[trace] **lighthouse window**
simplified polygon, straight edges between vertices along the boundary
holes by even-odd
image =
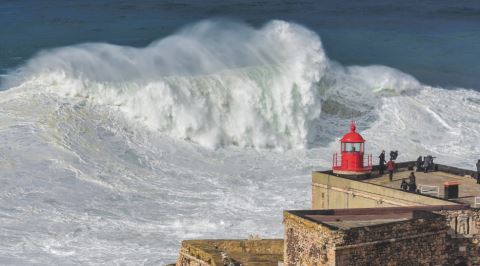
[[[361,151],[361,143],[344,143],[344,151],[349,152],[357,152]]]

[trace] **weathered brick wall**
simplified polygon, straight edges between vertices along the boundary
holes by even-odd
[[[447,247],[446,251],[447,255],[447,265],[461,265],[476,266],[480,265],[480,247],[479,238],[469,238],[453,237],[447,234]]]
[[[249,240],[240,239],[236,240],[183,240],[176,266],[203,266],[207,265],[220,266],[232,264],[236,265],[246,265],[277,266],[279,261],[283,261],[283,248],[284,244],[283,239],[251,239]]]
[[[335,254],[333,248],[335,243],[341,241],[342,237],[342,233],[340,232],[333,231],[327,227],[305,220],[291,214],[284,212],[284,228],[285,232],[284,245],[284,265],[288,266],[299,265],[319,265],[335,265]]]
[[[340,246],[336,247],[336,265],[406,265],[446,265],[446,249],[445,242],[447,228],[446,230],[445,222],[440,219],[434,220],[415,220],[404,222],[364,228],[357,228],[347,231],[344,243]]]
[[[193,246],[189,245],[188,241],[182,241],[182,245],[180,249],[179,256],[176,263],[176,266],[201,266],[216,265],[215,260],[219,261],[219,258],[216,258],[207,252],[204,251]]]
[[[342,230],[309,221],[288,213],[284,213],[284,220],[285,228],[284,263],[289,266],[304,265],[403,265],[446,265],[446,235],[447,229],[445,218],[437,215],[426,219],[416,219],[385,224],[373,225]]]
[[[352,228],[346,231],[342,244],[343,245],[348,245],[379,241],[387,239],[396,239],[409,238],[413,236],[429,233],[434,233],[447,230],[444,217],[438,216],[437,217],[428,219],[418,219],[403,221],[373,225],[366,227],[360,227]]]
[[[437,212],[438,213],[444,215],[447,223],[450,227],[447,234],[446,243],[446,247],[447,261],[448,265],[480,265],[480,209],[469,209],[465,210],[445,210]]]

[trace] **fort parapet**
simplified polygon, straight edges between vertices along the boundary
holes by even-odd
[[[279,261],[283,261],[283,247],[284,243],[283,239],[272,239],[268,240],[183,240],[176,266],[182,266],[186,265],[193,266],[201,266],[212,265],[216,266],[233,265],[270,266],[277,266]]]
[[[430,190],[424,193],[409,193],[401,190],[400,185],[402,180],[407,180],[413,166],[414,162],[397,163],[397,169],[391,182],[387,175],[380,175],[376,172],[372,173],[369,177],[365,179],[335,175],[332,171],[318,171],[312,173],[312,209],[362,208],[394,207],[411,206],[447,205],[462,204],[468,204],[474,207],[476,197],[480,196],[480,187],[473,178],[475,172],[438,164],[436,165],[437,171],[425,172],[415,172],[417,186],[421,189],[424,187],[435,190]],[[459,185],[459,194],[457,198],[444,199],[444,182],[456,181]]]
[[[445,265],[446,257],[446,252],[445,240],[448,227],[445,222],[445,217],[431,212],[401,208],[391,208],[380,212],[369,209],[353,209],[339,212],[335,210],[328,210],[288,211],[284,212],[285,236],[285,254],[284,259],[285,265]]]

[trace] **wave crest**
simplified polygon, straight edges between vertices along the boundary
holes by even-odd
[[[207,147],[234,145],[245,147],[282,149],[303,148],[324,131],[317,125],[322,111],[327,113],[349,118],[362,115],[378,107],[378,96],[398,95],[404,91],[422,87],[415,78],[386,66],[356,66],[344,67],[327,59],[318,35],[299,25],[282,21],[271,21],[258,30],[244,24],[227,21],[207,20],[190,26],[173,35],[157,41],[144,48],[125,47],[102,43],[91,43],[54,49],[42,52],[17,71],[16,75],[9,75],[7,84],[60,94],[64,96],[86,98],[90,104],[106,105],[121,112],[135,125],[145,126],[173,137],[192,141]]]
[[[282,148],[303,147],[309,120],[319,116],[321,108],[320,100],[313,85],[320,80],[327,65],[327,60],[319,37],[312,32],[298,25],[281,21],[273,21],[257,30],[243,24],[228,22],[204,21],[187,28],[174,35],[158,41],[144,48],[121,47],[109,44],[83,44],[43,52],[19,70],[22,84],[31,84],[67,96],[79,96],[88,98],[95,103],[109,105],[122,111],[126,116],[155,130],[159,130],[173,137],[187,139],[209,147],[234,144],[244,147],[271,147]]]

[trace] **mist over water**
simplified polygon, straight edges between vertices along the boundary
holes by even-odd
[[[308,208],[310,204],[309,173],[315,169],[326,169],[351,119],[356,120],[360,131],[367,141],[367,152],[394,149],[400,152],[399,160],[413,160],[419,155],[433,154],[442,163],[471,169],[480,151],[476,141],[480,131],[480,93],[465,89],[449,90],[423,84],[411,75],[387,66],[345,66],[327,57],[318,34],[298,24],[276,20],[257,28],[231,21],[207,20],[193,24],[174,34],[141,48],[99,43],[82,44],[43,51],[4,78],[0,101],[0,169],[2,173],[0,193],[0,235],[4,241],[0,245],[0,264],[163,264],[174,262],[181,240],[187,238],[245,238],[250,234],[258,234],[262,237],[282,237],[282,209]]]
[[[35,87],[64,96],[88,99],[88,103],[104,105],[122,112],[126,118],[141,125],[179,139],[187,140],[212,148],[231,145],[245,147],[279,149],[302,148],[310,144],[309,138],[317,136],[316,128],[322,109],[322,101],[329,102],[329,107],[351,119],[368,112],[377,104],[379,94],[398,94],[403,91],[419,89],[421,85],[411,76],[384,66],[356,67],[344,67],[327,59],[318,35],[298,25],[281,21],[271,21],[258,30],[244,24],[221,20],[200,21],[176,34],[157,41],[144,48],[136,48],[92,43],[60,48],[42,52],[6,79],[7,86]]]
[[[320,98],[313,86],[319,81],[326,66],[325,57],[319,38],[313,33],[297,25],[279,21],[270,22],[258,31],[241,24],[219,21],[204,21],[187,28],[177,34],[155,42],[147,47],[140,49],[103,44],[88,44],[58,49],[42,53],[19,71],[18,75],[27,80],[35,80],[44,90],[77,97],[92,98],[92,102],[117,106],[127,117],[139,122],[154,130],[158,130],[176,138],[187,139],[209,147],[232,144],[244,147],[274,147],[287,148],[303,146],[309,121],[320,114]]]

